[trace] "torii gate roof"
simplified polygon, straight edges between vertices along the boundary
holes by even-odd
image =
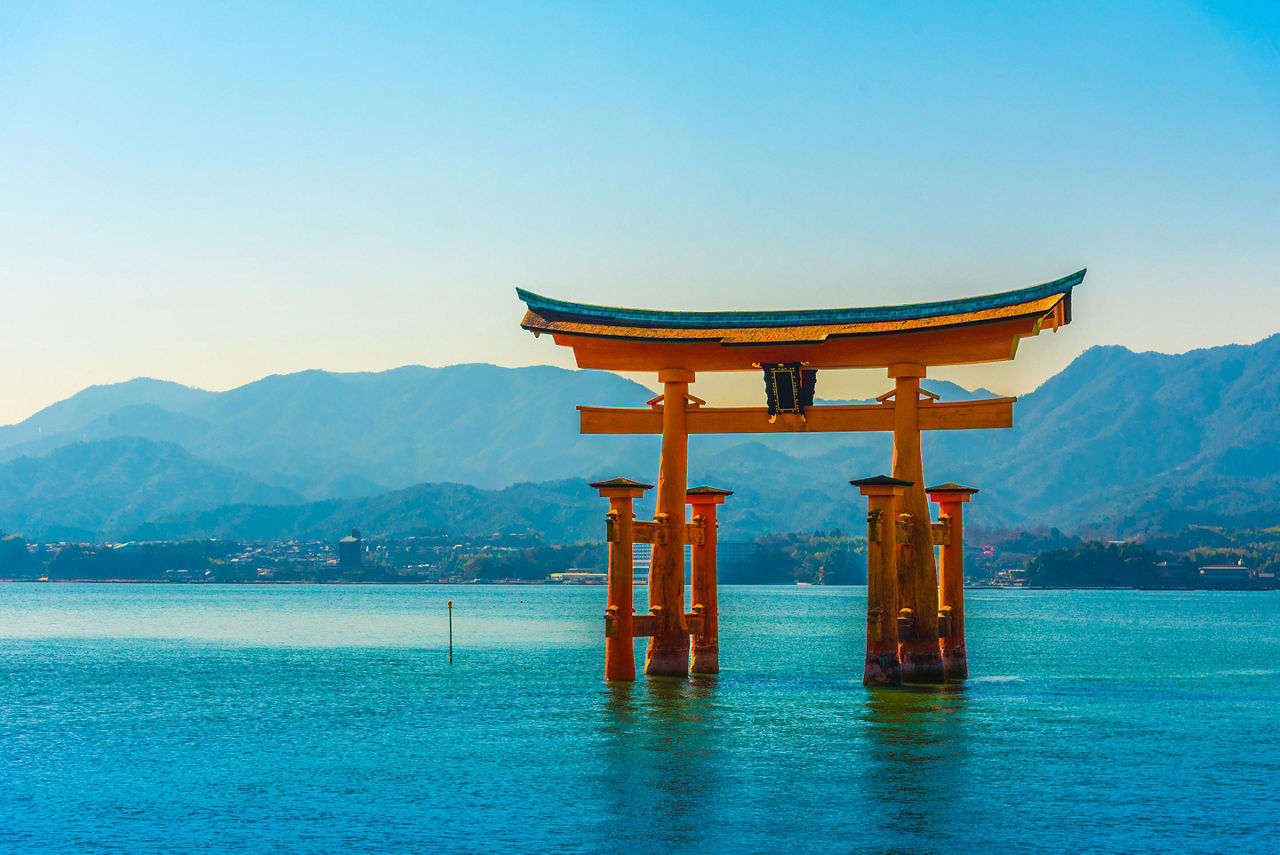
[[[579,367],[631,371],[683,368],[691,370],[747,370],[766,362],[803,362],[815,368],[880,367],[902,362],[936,365],[1012,360],[1019,340],[1046,328],[1055,329],[1070,322],[1071,289],[1083,282],[1084,269],[1058,280],[1017,290],[948,301],[873,307],[765,312],[684,312],[607,307],[553,300],[519,288],[516,292],[529,309],[520,325],[536,334],[551,333],[557,344],[573,347]]]

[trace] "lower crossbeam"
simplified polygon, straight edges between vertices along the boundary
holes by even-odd
[[[632,637],[651,637],[659,634],[662,629],[660,616],[654,615],[635,615],[632,619]],[[684,616],[688,634],[694,636],[703,635],[703,616],[699,613],[688,613]],[[613,637],[615,618],[612,614],[606,614],[606,637]]]

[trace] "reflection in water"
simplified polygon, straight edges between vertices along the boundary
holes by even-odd
[[[634,682],[605,682],[604,687],[604,708],[606,715],[604,721],[604,732],[612,737],[625,734],[634,722],[639,708],[636,699],[637,688]]]
[[[660,827],[664,846],[675,852],[698,848],[706,831],[708,818],[717,813],[718,772],[715,718],[715,678],[696,677],[688,680],[664,678],[642,678],[634,684],[607,684],[603,706],[606,761],[599,773],[602,800],[611,823],[623,828]]]
[[[823,851],[839,852],[916,846],[931,839],[939,824],[955,821],[956,797],[963,794],[972,766],[967,718],[969,701],[963,686],[923,687],[869,691],[860,686],[830,687],[819,701],[805,681],[735,674],[726,678],[642,679],[636,683],[606,685],[601,706],[604,761],[596,776],[603,813],[615,828],[658,828],[669,852],[711,851],[757,835],[813,835],[812,820],[821,816]],[[735,694],[756,696],[744,710],[731,702]],[[822,756],[819,775],[810,763]]]
[[[868,738],[866,754],[868,778],[878,790],[885,809],[873,812],[885,836],[926,834],[940,813],[947,813],[953,806],[948,803],[964,791],[964,782],[968,772],[970,747],[966,722],[967,699],[963,684],[934,687],[916,686],[897,689],[869,690],[864,707],[864,717]]]

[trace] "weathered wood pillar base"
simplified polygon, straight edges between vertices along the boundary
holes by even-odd
[[[631,622],[628,618],[626,630],[622,629],[622,622],[620,618],[613,626],[617,635],[604,646],[604,679],[610,682],[630,682],[636,678],[636,669],[635,650],[627,650],[631,645]]]
[[[719,674],[719,644],[701,645],[695,643],[693,647],[690,669],[690,674],[707,675]]]
[[[650,639],[646,652],[644,671],[645,675],[654,676],[687,677],[689,673],[690,653],[690,640],[688,635],[683,633],[657,635]]]
[[[947,644],[947,639],[943,639],[942,656],[945,679],[952,682],[967,680],[967,654],[963,643],[953,645]]]
[[[902,682],[902,671],[895,643],[870,643],[867,648],[863,681],[864,686],[873,687],[883,687],[900,686]]]
[[[901,661],[901,678],[903,683],[922,684],[940,684],[945,682],[945,672],[941,653],[936,639],[904,642],[900,645],[899,654]]]

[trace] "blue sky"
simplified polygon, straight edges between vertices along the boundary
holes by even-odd
[[[0,422],[14,421],[87,385],[148,375],[216,389],[300,369],[375,370],[411,363],[569,364],[567,352],[520,331],[516,285],[568,300],[669,308],[791,308],[911,302],[1017,288],[1090,267],[1070,328],[1026,343],[1014,364],[951,370],[941,376],[1007,393],[1026,392],[1094,343],[1169,351],[1256,340],[1280,330],[1280,8],[1274,4],[432,3],[7,3],[0,7],[0,343]],[[755,397],[756,378],[703,380],[698,394],[726,404]],[[887,388],[884,379],[851,371],[821,379],[830,398]]]

